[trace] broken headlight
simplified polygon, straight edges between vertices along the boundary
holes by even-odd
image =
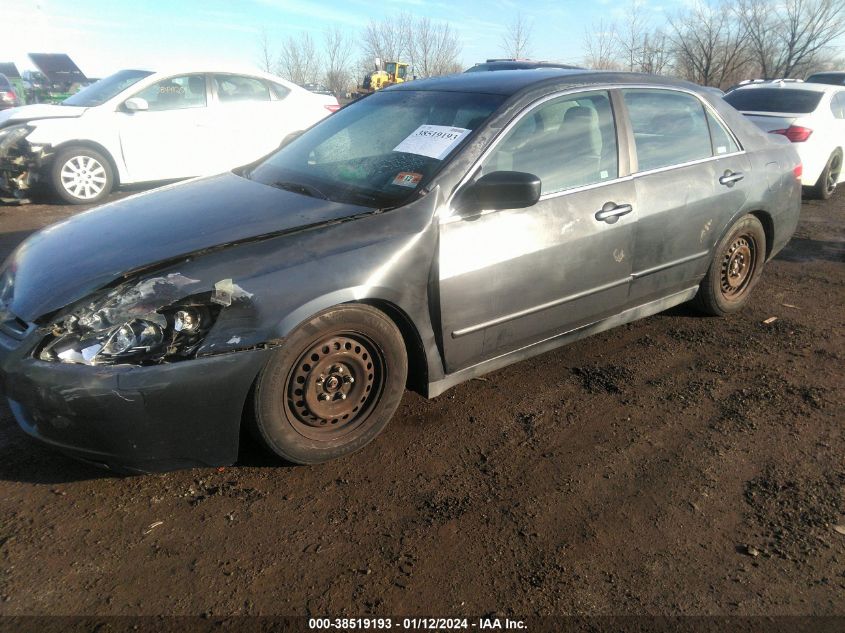
[[[29,127],[26,125],[17,125],[0,129],[0,155],[5,154],[21,140],[27,136],[31,132],[33,128]]]
[[[185,299],[183,287],[199,283],[176,273],[116,288],[103,297],[73,311],[52,326],[52,330],[37,352],[37,357],[46,361],[95,365],[130,363],[147,364],[192,357],[215,321],[220,308],[201,294]]]

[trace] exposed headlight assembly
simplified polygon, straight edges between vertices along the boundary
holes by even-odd
[[[130,286],[122,286],[72,312],[53,325],[51,333],[37,351],[38,358],[47,361],[93,365],[124,364],[150,364],[192,357],[213,324],[221,307],[210,300],[210,295],[193,295],[186,299],[184,288],[198,282],[176,273],[167,276],[148,279]]]
[[[17,144],[22,139],[26,137],[31,132],[33,128],[26,125],[17,125],[0,129],[0,155],[4,154]]]

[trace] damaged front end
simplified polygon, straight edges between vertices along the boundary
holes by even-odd
[[[47,146],[30,143],[26,137],[32,132],[32,128],[27,125],[15,125],[0,129],[0,197],[9,197],[19,199],[28,197],[29,192],[39,180],[42,170],[51,154]]]
[[[214,292],[191,292],[191,287],[200,282],[177,273],[118,286],[103,295],[72,310],[53,323],[47,336],[34,353],[42,361],[91,365],[113,365],[120,364],[149,365],[192,358],[212,327],[222,307]]]

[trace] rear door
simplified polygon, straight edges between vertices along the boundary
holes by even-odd
[[[539,175],[543,185],[541,200],[532,207],[481,212],[466,217],[450,216],[441,223],[439,261],[439,288],[443,342],[448,372],[538,341],[620,311],[627,300],[637,208],[633,183],[624,176],[628,163],[620,169],[616,128],[609,94],[602,90],[553,97],[537,104],[518,119],[485,156],[469,181],[496,171],[519,171]]]
[[[243,75],[215,74],[212,78],[212,87],[215,98],[212,121],[209,132],[214,135],[216,151],[214,157],[219,171],[248,163],[278,148],[285,136],[279,128],[284,121],[277,98],[269,82],[261,78]]]
[[[744,202],[749,164],[746,157],[713,112],[694,94],[674,90],[632,88],[621,91],[628,114],[634,147],[636,197],[639,203],[630,299],[632,304],[640,304],[691,287],[706,270],[712,245],[724,226]]]

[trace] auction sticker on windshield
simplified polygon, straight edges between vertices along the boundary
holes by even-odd
[[[394,179],[391,184],[411,188],[415,188],[419,183],[422,178],[422,174],[411,172],[400,172]]]
[[[447,156],[450,152],[471,130],[463,128],[425,124],[419,127],[395,147],[393,151],[416,154],[441,160]]]

